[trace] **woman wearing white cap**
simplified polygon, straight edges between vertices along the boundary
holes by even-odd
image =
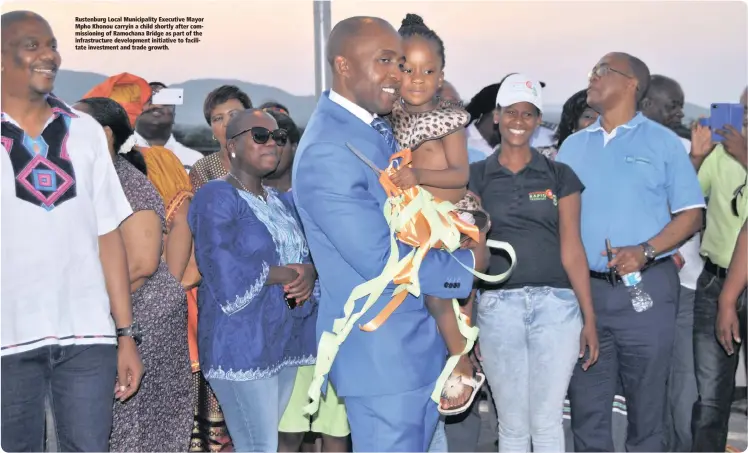
[[[512,74],[503,81],[497,94],[494,121],[499,127],[501,143],[487,160],[471,164],[469,189],[480,196],[493,224],[488,238],[510,242],[517,253],[517,266],[509,279],[498,287],[485,287],[478,304],[477,324],[480,329],[480,357],[497,408],[499,425],[499,451],[531,451],[538,452],[565,451],[562,421],[564,398],[576,361],[583,360],[585,370],[597,360],[598,346],[590,289],[588,266],[580,235],[580,195],[584,187],[569,167],[546,158],[530,146],[531,137],[541,121],[542,103],[541,84],[521,74]],[[492,255],[489,274],[493,275],[505,271],[509,264],[502,255]]]

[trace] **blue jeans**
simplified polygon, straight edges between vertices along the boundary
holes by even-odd
[[[1,444],[3,451],[45,451],[45,425],[46,419],[45,400],[49,401],[54,421],[54,436],[57,440],[59,451],[109,451],[109,437],[112,426],[112,412],[117,366],[116,345],[92,345],[46,346],[20,353],[1,357],[1,386],[2,435]]]
[[[563,452],[565,448],[563,425],[563,409],[567,388],[578,356],[580,336],[583,322],[577,299],[572,290],[547,287],[526,287],[521,289],[488,291],[483,293],[478,303],[477,325],[480,329],[480,339],[483,368],[492,392],[498,416],[499,452],[529,452],[531,439],[534,452]]]
[[[208,379],[209,383],[222,409],[228,430],[234,446],[234,451],[243,452],[276,452],[278,448],[278,425],[291,396],[296,376],[297,367],[285,367],[277,374],[271,378],[245,381],[233,381],[218,379]]]

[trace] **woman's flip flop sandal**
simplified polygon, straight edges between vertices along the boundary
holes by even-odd
[[[468,400],[463,404],[459,406],[446,409],[442,408],[440,403],[438,407],[439,413],[446,416],[459,414],[465,412],[472,404],[479,390],[485,382],[485,374],[476,371],[475,377],[470,377],[463,375],[451,375],[445,383],[441,395],[443,399],[457,398],[462,392],[465,385],[473,388],[472,392]]]

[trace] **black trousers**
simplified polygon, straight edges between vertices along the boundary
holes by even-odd
[[[735,383],[735,376],[739,360],[740,344],[734,344],[735,353],[729,357],[717,340],[715,327],[718,310],[718,299],[723,287],[724,279],[705,269],[698,279],[695,299],[693,344],[695,372],[699,397],[693,409],[692,425],[693,441],[692,452],[718,452],[725,451],[729,421]],[[746,295],[744,291],[738,302],[738,315],[741,339],[746,342]]]
[[[615,451],[612,434],[612,406],[619,379],[622,383],[627,405],[627,422],[626,451],[665,451],[664,415],[666,404],[666,387],[673,347],[680,283],[675,265],[670,261],[656,266],[642,273],[643,287],[655,304],[645,312],[635,312],[627,288],[620,284],[615,287],[602,280],[592,279],[591,286],[599,339],[600,350],[598,362],[586,371],[581,370],[581,361],[576,367],[570,383],[569,394],[571,409],[571,423],[574,440],[574,452]]]

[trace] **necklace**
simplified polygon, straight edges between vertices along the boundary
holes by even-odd
[[[267,192],[264,186],[262,186],[262,195],[255,194],[255,193],[246,188],[246,186],[241,182],[242,181],[230,172],[228,172],[228,175],[232,177],[241,187],[243,190],[255,196],[263,201],[266,201],[267,197]]]

